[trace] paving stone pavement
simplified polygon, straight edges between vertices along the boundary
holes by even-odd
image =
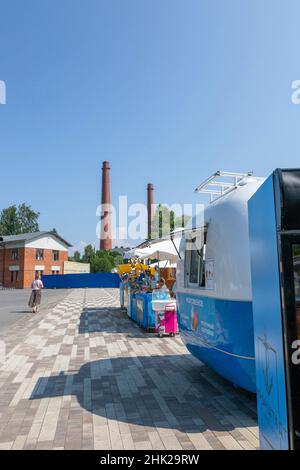
[[[154,334],[144,332],[119,309],[119,291],[115,289],[79,289],[73,291],[50,311],[21,320],[1,333],[0,339],[6,342],[6,361],[0,365],[0,449],[174,449],[178,450],[211,449],[258,449],[258,432],[255,401],[253,397],[236,389],[190,355],[178,336],[174,338],[159,338]]]

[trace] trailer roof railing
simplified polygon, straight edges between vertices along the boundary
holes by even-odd
[[[253,175],[252,171],[245,173],[241,173],[221,171],[216,171],[215,173],[201,183],[194,191],[201,194],[206,194],[210,195],[210,202],[213,202],[227,194],[238,187],[244,180]]]

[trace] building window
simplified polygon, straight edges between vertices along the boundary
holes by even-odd
[[[19,271],[15,271],[15,278],[16,284],[18,282],[19,278]]]
[[[36,252],[36,260],[43,260],[44,258],[44,250],[42,249],[37,249]]]
[[[42,276],[44,272],[43,270],[37,270],[36,269],[35,274],[40,274],[38,275]]]
[[[59,261],[59,251],[57,250],[53,250],[52,253],[52,260],[55,261]]]
[[[14,271],[11,271],[10,274],[10,278],[12,284],[14,281]]]
[[[12,249],[11,255],[11,259],[14,260],[18,260],[19,258],[19,249],[17,248],[13,248],[15,249]]]

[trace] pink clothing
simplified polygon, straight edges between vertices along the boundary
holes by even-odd
[[[41,280],[37,279],[38,280],[34,280],[32,284],[32,289],[35,290],[39,290],[43,288],[43,284]]]

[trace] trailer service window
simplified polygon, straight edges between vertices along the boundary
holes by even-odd
[[[201,234],[201,237],[193,238],[195,239],[186,240],[185,263],[186,268],[185,270],[186,274],[185,281],[186,287],[205,287],[205,271],[204,267],[205,261],[205,246],[206,238],[205,234]]]

